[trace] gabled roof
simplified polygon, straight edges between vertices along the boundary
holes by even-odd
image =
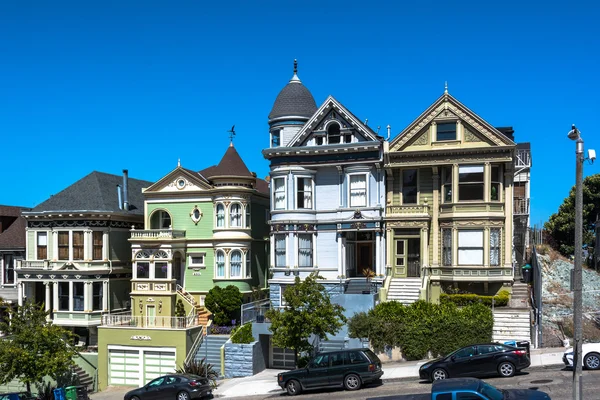
[[[182,167],[179,164],[176,168],[150,186],[145,189],[143,193],[155,192],[160,191],[170,186],[172,187],[175,181],[182,178],[196,190],[196,188],[203,190],[208,190],[212,189],[211,183],[203,176],[198,172]]]
[[[211,178],[223,176],[229,176],[253,178],[254,176],[249,170],[233,146],[232,143],[225,153],[218,165],[207,168],[198,172],[203,176],[210,180]]]
[[[119,203],[117,185],[123,185],[123,177],[96,171],[93,172],[71,185],[52,197],[33,208],[31,212],[35,213],[40,212],[59,212],[57,211],[81,212],[98,211],[129,214],[143,215],[143,208],[144,200],[142,194],[142,189],[151,185],[151,182],[132,178],[128,178],[128,200],[130,207],[130,211],[120,210]]]
[[[354,128],[369,141],[383,141],[383,138],[379,136],[367,125],[360,121],[357,117],[338,101],[334,97],[330,95],[319,108],[303,126],[300,130],[292,139],[287,146],[292,147],[298,146],[316,129],[319,124],[327,115],[327,111],[332,109],[335,110]]]
[[[390,142],[390,151],[400,151],[410,143],[412,139],[421,134],[423,129],[443,113],[448,113],[465,122],[476,130],[483,137],[490,143],[496,146],[515,146],[515,143],[505,134],[495,128],[448,93],[444,92],[437,100]]]

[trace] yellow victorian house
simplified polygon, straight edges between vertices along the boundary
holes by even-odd
[[[516,146],[510,129],[493,127],[446,92],[394,139],[388,143],[384,153],[387,178],[386,213],[385,220],[387,243],[386,279],[385,290],[388,299],[409,303],[416,300],[438,301],[440,293],[455,291],[492,295],[503,289],[509,290],[513,282],[512,249],[513,217],[513,159]]]

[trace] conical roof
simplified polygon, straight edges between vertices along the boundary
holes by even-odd
[[[276,99],[272,109],[268,117],[271,120],[286,117],[304,117],[308,119],[316,112],[317,108],[315,100],[309,90],[302,84],[297,75],[297,62],[295,59],[294,68],[294,75],[287,85],[281,90]]]
[[[233,146],[232,143],[222,158],[218,165],[210,167],[200,171],[200,174],[208,179],[221,176],[251,177],[255,176],[250,172],[238,153]]]

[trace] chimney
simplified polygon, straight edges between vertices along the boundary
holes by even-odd
[[[128,190],[128,170],[124,168],[123,173],[123,208],[125,211],[129,211]]]
[[[122,196],[122,189],[120,185],[116,185],[117,187],[118,201],[119,209],[121,210],[123,209]]]

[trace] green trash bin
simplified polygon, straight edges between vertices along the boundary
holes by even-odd
[[[65,388],[65,400],[77,400],[77,387],[75,386],[70,386]]]

